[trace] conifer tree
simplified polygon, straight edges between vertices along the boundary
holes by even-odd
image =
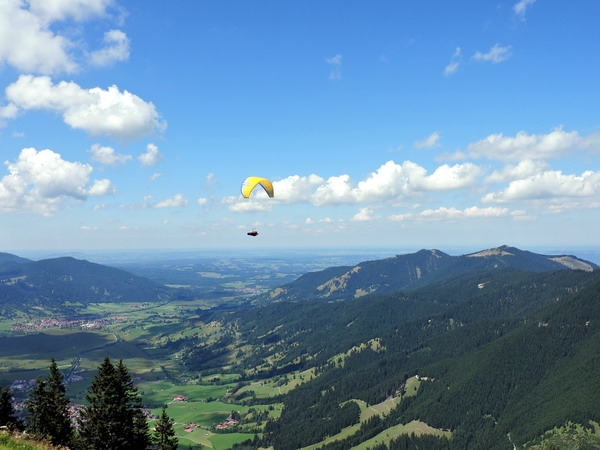
[[[132,437],[130,447],[132,449],[138,449],[142,450],[147,448],[151,441],[148,424],[147,420],[143,412],[143,407],[142,400],[137,388],[134,384],[128,370],[121,359],[115,368],[124,397],[126,400],[126,420],[129,420],[130,415],[133,424],[132,429]]]
[[[178,450],[178,439],[175,434],[174,426],[174,421],[167,414],[165,409],[163,407],[161,415],[155,426],[155,430],[153,438],[153,441],[156,446],[157,450]]]
[[[51,444],[58,446],[68,446],[71,442],[73,431],[69,416],[69,400],[66,395],[66,389],[64,385],[64,378],[53,358],[49,368],[49,376],[45,379],[38,379],[26,403],[28,414],[28,422],[27,429],[29,433],[44,439],[48,439]]]
[[[12,399],[12,392],[8,387],[2,386],[0,389],[0,426],[5,426],[9,429],[15,429],[20,430],[22,427],[22,423],[18,418],[15,411],[14,406]]]
[[[106,356],[86,395],[88,405],[82,411],[79,421],[81,446],[87,450],[143,450],[147,448],[150,440],[147,422],[141,409],[141,399],[122,360],[115,367]]]

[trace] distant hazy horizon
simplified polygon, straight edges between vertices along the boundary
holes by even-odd
[[[311,247],[247,249],[234,249],[230,248],[216,249],[114,249],[38,250],[0,250],[3,252],[34,260],[68,256],[104,264],[112,262],[179,259],[208,259],[228,257],[242,257],[271,258],[275,257],[290,258],[301,255],[318,257],[322,258],[343,256],[349,260],[355,259],[359,262],[369,259],[377,259],[413,253],[423,249],[436,249],[453,256],[458,256],[505,245],[536,253],[548,255],[573,255],[577,257],[600,265],[600,246],[586,247],[562,246],[558,245],[552,246],[523,247],[507,243],[484,247],[422,246],[400,248],[368,247],[325,248]]]

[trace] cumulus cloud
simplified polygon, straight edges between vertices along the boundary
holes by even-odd
[[[335,56],[324,59],[326,63],[331,66],[331,70],[329,74],[329,80],[337,80],[341,79],[341,69],[342,65],[343,55],[337,53]]]
[[[93,144],[89,151],[92,156],[92,160],[96,161],[103,165],[116,166],[122,164],[124,164],[132,159],[132,155],[117,154],[113,148],[108,146],[102,146],[99,144]]]
[[[0,64],[7,64],[23,72],[44,74],[73,73],[80,68],[80,60],[84,57],[87,44],[77,36],[72,39],[65,33],[58,33],[53,30],[57,23],[69,21],[78,23],[97,18],[105,18],[109,16],[109,8],[114,4],[113,0],[30,0],[26,2],[19,0],[3,0],[0,4]],[[115,49],[115,43],[109,35],[106,49]],[[91,52],[93,58],[96,52]]]
[[[428,191],[439,191],[459,189],[470,185],[481,175],[481,169],[472,163],[440,166],[429,176],[426,169],[410,161],[405,161],[400,165],[392,161],[388,161],[366,179],[360,182],[354,192],[356,197],[359,201],[388,199],[406,197]]]
[[[16,106],[11,103],[6,106],[0,106],[0,126],[4,124],[6,119],[14,119],[18,114],[18,110]]]
[[[356,184],[348,174],[333,176],[326,179],[314,174],[307,176],[294,175],[274,182],[275,198],[261,200],[257,198],[242,202],[233,197],[228,198],[229,209],[233,211],[253,211],[270,209],[273,202],[288,204],[305,203],[317,206],[352,204],[375,202],[393,202],[435,191],[440,192],[470,187],[482,173],[482,169],[471,163],[449,165],[445,164],[438,167],[430,175],[424,167],[410,161],[404,161],[401,165],[390,160]]]
[[[477,61],[496,63],[502,62],[510,57],[510,52],[511,46],[500,46],[499,44],[495,44],[487,53],[477,52],[471,57]]]
[[[163,160],[163,157],[158,148],[155,144],[149,143],[146,148],[146,152],[138,156],[138,160],[140,161],[143,166],[148,167],[154,166]]]
[[[496,170],[486,178],[486,182],[491,183],[506,182],[529,177],[547,170],[548,165],[545,161],[531,160],[524,160],[515,165],[506,165],[502,170]]]
[[[549,171],[535,174],[525,178],[512,181],[505,190],[488,193],[483,197],[482,202],[487,203],[507,203],[526,200],[539,200],[550,199],[557,201],[567,198],[577,199],[578,198],[586,198],[597,199],[600,195],[600,172],[594,171],[585,171],[581,175],[565,174],[560,171]]]
[[[104,179],[100,180],[95,180],[92,186],[88,189],[87,194],[90,196],[101,196],[110,195],[116,193],[116,189],[114,187],[108,179]]]
[[[154,105],[125,90],[121,92],[118,87],[113,85],[106,90],[100,88],[84,89],[75,83],[62,81],[55,85],[48,76],[21,75],[18,80],[6,88],[6,95],[9,101],[19,110],[48,110],[62,114],[64,122],[75,129],[81,129],[93,135],[102,135],[125,141],[139,138],[164,129],[165,124],[161,121]]]
[[[325,183],[325,181],[322,177],[312,174],[308,176],[302,176],[296,175],[290,176],[280,181],[274,181],[274,189],[276,196],[278,202],[289,203],[309,203],[311,198],[313,190]]]
[[[76,21],[84,21],[96,17],[106,16],[108,7],[115,2],[112,0],[29,0],[30,12],[44,23],[48,23],[56,21],[63,21],[70,18]]]
[[[505,161],[515,161],[557,158],[568,154],[579,149],[592,149],[600,147],[600,136],[592,135],[582,138],[577,131],[566,132],[561,128],[557,128],[547,134],[529,134],[524,131],[520,131],[513,137],[500,134],[493,134],[480,141],[470,144],[467,148],[467,153],[474,158],[484,157],[492,160]]]
[[[90,61],[93,66],[106,66],[119,61],[126,61],[129,57],[129,40],[126,34],[119,30],[109,30],[104,36],[105,47],[90,54]]]
[[[96,180],[89,188],[90,176],[93,169],[90,165],[77,162],[71,162],[63,160],[61,155],[48,149],[38,151],[33,148],[25,148],[20,153],[16,162],[5,162],[9,174],[0,179],[0,212],[32,212],[48,215],[57,211],[66,199],[84,200],[89,196],[95,196],[111,194],[115,191],[109,180]]]

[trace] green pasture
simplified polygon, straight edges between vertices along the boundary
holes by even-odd
[[[182,404],[192,402],[202,402],[208,399],[222,398],[226,393],[230,386],[217,384],[202,385],[196,384],[174,385],[171,381],[162,380],[164,381],[142,382],[137,384],[139,390],[142,396],[144,403],[149,405],[178,404]],[[189,402],[173,403],[173,399],[178,396],[185,396]],[[231,412],[231,405],[228,412]]]
[[[314,450],[324,445],[338,440],[342,440],[352,435],[357,432],[362,424],[375,415],[384,416],[388,414],[391,410],[399,405],[403,398],[416,395],[421,382],[417,377],[411,377],[406,382],[406,392],[404,396],[400,397],[391,397],[378,404],[370,405],[361,400],[349,400],[356,403],[360,408],[360,422],[341,430],[338,434],[329,437],[323,441],[310,446],[304,447],[304,450]],[[402,434],[443,434],[450,438],[450,432],[435,429],[421,422],[415,421],[405,425],[399,425],[387,429],[379,435],[368,441],[369,445],[360,445],[352,449],[366,450],[382,443],[386,443]]]
[[[245,414],[248,408],[217,401],[206,402],[204,401],[186,401],[184,402],[172,402],[167,405],[167,414],[174,420],[176,424],[183,426],[194,423],[204,427],[209,428],[224,420],[235,410],[240,412],[240,414]],[[162,407],[150,409],[155,415],[161,415]]]
[[[314,373],[314,369],[309,369],[304,371],[291,374],[287,376],[280,376],[269,379],[266,379],[255,381],[241,388],[237,392],[238,394],[248,391],[253,391],[256,398],[268,398],[287,393],[301,384],[308,381],[315,376]]]
[[[203,446],[200,448],[208,448],[216,450],[226,450],[231,448],[236,443],[240,443],[246,440],[254,438],[254,434],[234,433],[228,433],[218,434],[202,429],[197,429],[189,433],[184,431],[180,435],[177,429],[176,429],[178,440],[179,438],[179,449],[188,449],[190,445],[194,448],[198,448],[198,446]]]
[[[239,411],[242,415],[247,413],[248,408],[216,401],[211,402],[197,401],[169,402],[166,411],[170,418],[174,420],[174,428],[182,446],[190,443],[212,448],[216,450],[227,449],[236,443],[253,438],[254,434],[236,433],[230,433],[222,434],[212,431],[212,427],[226,419],[234,410]],[[199,426],[190,432],[185,430],[185,425],[194,424]],[[155,408],[150,410],[157,416],[161,414],[162,408]]]

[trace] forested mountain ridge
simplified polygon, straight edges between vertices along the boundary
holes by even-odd
[[[571,255],[543,255],[507,246],[502,246],[459,256],[451,256],[439,250],[421,250],[415,253],[399,255],[390,258],[362,262],[354,266],[346,266],[330,268],[322,271],[309,273],[256,299],[257,303],[271,301],[294,301],[311,299],[334,300],[345,300],[372,294],[382,294],[419,287],[429,283],[454,277],[473,271],[488,269],[511,268],[538,272],[545,271],[573,269],[591,271],[599,266]]]
[[[13,254],[8,253],[0,252],[0,264],[9,263],[20,263],[31,262],[31,260],[24,258],[18,256]]]
[[[570,422],[589,427],[590,421],[600,422],[598,349],[600,345],[600,271],[568,270],[534,272],[514,269],[487,267],[408,291],[366,296],[347,301],[324,302],[318,299],[301,302],[280,302],[210,317],[232,330],[228,338],[212,345],[183,347],[181,353],[184,362],[201,370],[220,366],[219,360],[237,361],[232,370],[251,380],[266,374],[283,376],[312,367],[317,376],[277,400],[285,404],[281,417],[268,423],[262,440],[243,448],[273,447],[278,450],[296,449],[321,442],[353,424],[355,431],[342,433],[339,439],[321,447],[328,450],[352,448],[397,426],[419,420],[431,426],[453,432],[450,439],[442,437],[428,443],[420,442],[421,448],[472,449],[511,449],[515,446],[531,445],[546,432]],[[387,414],[361,423],[357,402],[376,405],[405,391],[408,381],[417,375],[424,381],[414,396],[405,398]],[[377,449],[416,447],[381,446]]]
[[[66,302],[86,304],[96,302],[116,302],[155,301],[168,298],[171,291],[165,286],[122,270],[70,257],[64,257],[32,261],[19,258],[0,258],[0,307],[5,310],[42,306],[52,308],[61,307]]]

